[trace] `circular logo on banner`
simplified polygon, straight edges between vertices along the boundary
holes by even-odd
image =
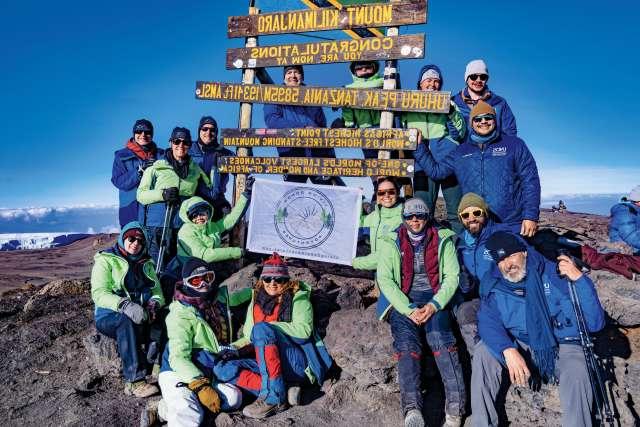
[[[333,205],[329,199],[317,189],[298,187],[288,191],[277,201],[274,219],[276,231],[284,243],[296,249],[309,249],[319,246],[331,236],[334,228],[335,211]]]

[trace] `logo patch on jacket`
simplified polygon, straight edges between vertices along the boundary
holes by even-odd
[[[494,147],[492,150],[492,156],[505,156],[507,153],[507,147],[505,146],[503,147]]]

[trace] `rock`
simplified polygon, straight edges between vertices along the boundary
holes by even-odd
[[[241,269],[222,282],[221,285],[227,286],[229,291],[232,292],[245,288],[249,287],[253,287],[258,277],[259,273],[257,264],[251,264]]]
[[[599,270],[590,272],[590,276],[596,285],[598,294],[603,307],[609,316],[620,325],[625,327],[640,325],[640,282],[628,280],[622,276],[605,271]]]
[[[84,347],[88,352],[90,363],[97,372],[102,376],[112,376],[119,377],[122,369],[122,363],[117,351],[116,341],[93,330],[83,340]]]
[[[341,310],[350,309],[359,309],[363,308],[363,300],[358,291],[356,287],[352,286],[344,286],[341,287],[337,297],[336,302]]]
[[[230,427],[234,426],[234,420],[229,414],[222,412],[216,416],[214,423],[216,427]]]
[[[90,284],[89,280],[55,280],[50,282],[29,298],[23,307],[22,311],[23,313],[22,318],[25,320],[37,317],[45,308],[46,302],[52,298],[64,296],[77,295],[82,295],[86,293],[90,290]]]
[[[98,388],[102,381],[103,377],[97,370],[93,369],[88,369],[81,374],[80,378],[76,381],[74,389],[77,393],[83,396],[88,396],[96,392]]]

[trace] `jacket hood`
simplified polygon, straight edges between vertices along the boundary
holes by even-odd
[[[444,86],[444,79],[442,73],[440,69],[437,65],[432,64],[428,64],[428,65],[423,66],[420,70],[417,76],[417,81],[416,85],[417,89],[420,89],[420,84],[422,75],[428,70],[431,69],[437,71],[440,76],[441,85],[439,90],[443,90]]]
[[[148,254],[149,241],[149,237],[145,228],[140,222],[136,221],[132,221],[127,224],[122,228],[118,237],[117,243],[120,247],[124,248],[124,234],[128,231],[132,229],[140,229],[144,235],[145,241],[145,245],[139,255],[135,258],[140,258],[143,256]]]
[[[213,208],[210,203],[209,203],[202,198],[197,196],[195,196],[186,200],[181,204],[179,212],[179,216],[182,221],[186,224],[190,224],[197,227],[205,227],[207,224],[198,225],[189,220],[188,216],[188,212],[190,208],[197,204],[204,203],[208,205],[211,212],[214,212]]]

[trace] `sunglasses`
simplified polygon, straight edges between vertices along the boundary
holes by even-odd
[[[133,243],[137,241],[139,244],[143,244],[145,243],[145,239],[141,237],[128,236],[126,240],[130,243]]]
[[[424,213],[419,213],[421,214],[403,214],[402,216],[404,220],[411,220],[415,218],[415,219],[420,220],[426,220],[428,216],[428,215]]]
[[[474,218],[480,217],[485,215],[485,214],[484,210],[480,209],[479,209],[468,212],[463,212],[459,214],[460,218],[465,219],[469,219],[469,218],[472,214]]]
[[[177,145],[191,146],[191,142],[183,139],[175,139],[171,141],[173,145],[179,146]]]
[[[193,213],[188,217],[191,219],[195,219],[193,218],[204,216],[208,217],[209,215],[209,211],[207,210],[201,210],[203,211],[198,211]]]
[[[475,80],[479,79],[484,82],[486,82],[488,79],[488,75],[484,74],[472,74],[467,77],[473,81],[477,81]]]
[[[135,130],[135,134],[142,134],[146,136],[151,136],[152,134],[152,132],[150,131],[141,130],[137,130],[136,132]]]
[[[217,132],[217,129],[213,127],[204,127],[200,129],[202,130],[200,131],[205,132],[209,132],[213,133]]]
[[[289,281],[289,277],[274,277],[266,276],[261,278],[261,280],[265,283],[270,283],[274,281],[278,284],[281,285],[285,284]]]
[[[381,197],[386,195],[393,196],[397,194],[397,193],[395,189],[390,189],[388,190],[378,190],[377,192],[377,196],[381,196]]]
[[[187,281],[190,286],[196,289],[202,288],[207,286],[213,282],[215,278],[215,274],[212,272],[207,272],[200,275],[194,276],[187,278]]]
[[[495,117],[492,115],[484,115],[482,116],[478,116],[473,118],[473,122],[475,123],[479,123],[483,121],[489,122],[495,120]]]

